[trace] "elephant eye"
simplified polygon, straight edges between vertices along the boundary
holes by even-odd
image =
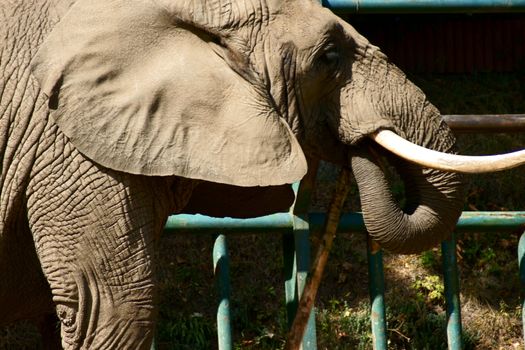
[[[331,68],[334,68],[338,66],[340,59],[340,54],[338,50],[334,47],[330,47],[326,49],[325,49],[323,53],[319,56],[319,62],[322,64]]]

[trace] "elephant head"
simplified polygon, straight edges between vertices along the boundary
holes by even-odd
[[[97,163],[114,170],[149,176],[178,176],[239,187],[280,186],[300,180],[308,169],[305,155],[352,166],[359,188],[366,225],[373,238],[390,250],[408,253],[427,248],[438,242],[452,230],[462,208],[462,182],[460,176],[451,172],[430,169],[402,161],[370,140],[379,131],[390,130],[413,143],[441,152],[453,152],[454,138],[435,107],[378,48],[372,45],[348,24],[312,0],[270,0],[258,2],[239,0],[208,1],[184,0],[93,0],[75,2],[41,46],[33,62],[33,71],[49,101],[51,117],[78,150]],[[404,211],[394,202],[377,157],[377,153],[388,155],[406,183],[408,201]]]

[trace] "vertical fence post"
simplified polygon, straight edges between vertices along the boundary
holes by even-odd
[[[294,216],[294,231],[296,255],[296,266],[297,292],[298,298],[296,302],[296,308],[305,287],[308,274],[310,270],[311,261],[310,256],[309,223],[301,216]],[[315,316],[315,308],[312,308],[304,334],[302,345],[302,350],[314,350],[317,348],[316,339]],[[295,315],[296,309],[293,314]]]
[[[518,259],[519,267],[520,289],[520,295],[522,307],[521,306],[522,328],[522,335],[525,342],[525,233],[524,231],[520,238],[518,248]]]
[[[287,325],[289,329],[293,322],[297,310],[298,304],[297,281],[297,277],[296,273],[297,269],[295,249],[295,242],[294,233],[283,233],[283,259],[285,283],[285,302],[287,318]]]
[[[462,339],[461,309],[460,304],[460,292],[458,271],[457,267],[456,246],[456,242],[455,233],[452,233],[451,238],[442,242],[442,251],[443,263],[444,281],[446,304],[447,326],[447,333],[448,349],[453,350],[459,350],[463,348]]]
[[[293,207],[290,212],[293,220],[293,236],[285,233],[283,237],[283,242],[285,270],[285,285],[288,326],[290,327],[293,323],[301,295],[303,291],[310,268],[310,227],[308,219],[308,214],[312,189],[314,187],[318,166],[318,161],[309,160],[309,169],[307,174],[300,183],[293,184],[293,188],[296,195],[296,200]],[[302,345],[302,350],[313,350],[317,349],[316,331],[315,324],[315,309],[312,309],[303,338]]]
[[[378,244],[367,238],[367,251],[369,278],[369,288],[371,307],[371,320],[373,344],[373,350],[387,350],[387,336],[386,317],[384,297],[385,286],[384,285],[384,277],[382,252]]]
[[[151,344],[150,350],[156,350],[156,338],[154,337]]]
[[[299,217],[294,217],[294,230],[293,234],[287,233],[283,234],[283,253],[285,281],[285,293],[287,317],[287,326],[291,327],[296,314],[299,301],[305,285],[310,266],[310,253],[309,230],[308,222]],[[312,309],[308,322],[303,339],[302,346],[304,350],[308,349],[315,350],[317,347],[316,341],[315,314]]]
[[[216,279],[217,288],[219,295],[219,305],[217,311],[217,323],[218,345],[219,350],[229,350],[233,348],[231,330],[230,296],[229,260],[227,247],[226,236],[221,234],[216,238],[213,249],[213,256],[214,272]]]

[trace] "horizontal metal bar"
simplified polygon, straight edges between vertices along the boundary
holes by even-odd
[[[456,232],[513,232],[525,229],[525,211],[510,211],[508,212],[463,212],[456,226]],[[344,231],[365,232],[364,222],[361,213],[344,213],[341,218],[338,231]],[[324,223],[325,215],[321,213],[312,213],[309,215],[311,231],[321,230]]]
[[[516,132],[525,132],[525,114],[505,114],[501,115],[489,114],[483,115],[442,115],[445,121],[456,133],[494,133],[503,132],[507,133]]]
[[[201,215],[191,215],[185,214],[170,216],[165,227],[165,232],[190,233],[256,233],[260,232],[269,233],[287,232],[293,230],[293,223],[292,216],[286,212],[250,219],[214,218]],[[456,232],[512,232],[525,229],[525,211],[516,211],[514,212],[463,212],[456,227]],[[340,221],[338,231],[365,232],[364,222],[361,213],[344,213]],[[317,231],[322,229],[326,215],[322,213],[309,213],[309,220],[311,231]]]
[[[478,212],[463,212],[456,227],[456,232],[515,232],[525,230],[525,211],[491,212]]]
[[[349,13],[484,13],[507,12],[525,12],[525,0],[322,0],[322,5],[338,12]]]
[[[292,216],[287,213],[279,213],[271,215],[247,219],[221,218],[215,218],[197,214],[198,215],[183,214],[170,216],[165,226],[165,232],[188,233],[211,233],[215,234],[236,232],[243,233],[254,233],[263,232],[268,233],[289,231],[293,230],[293,223]]]

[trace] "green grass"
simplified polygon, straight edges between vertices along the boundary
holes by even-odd
[[[33,350],[42,348],[39,333],[35,326],[28,322],[24,321],[15,324],[0,328],[0,350]]]
[[[203,350],[212,348],[216,334],[214,323],[199,313],[194,313],[188,316],[177,312],[171,309],[163,308],[161,311],[159,327],[157,333],[157,347],[160,349],[181,350],[185,349],[192,350]]]

